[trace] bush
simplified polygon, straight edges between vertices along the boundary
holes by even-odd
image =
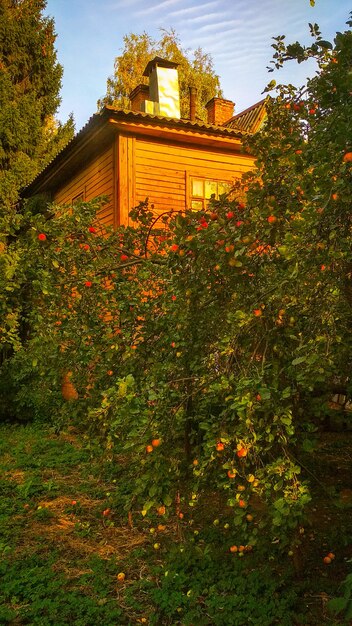
[[[299,464],[300,450],[310,451],[310,434],[326,413],[328,400],[339,387],[349,396],[352,258],[351,253],[351,152],[350,109],[352,32],[337,35],[334,46],[323,41],[314,25],[315,44],[308,48],[285,46],[280,37],[276,45],[276,64],[292,57],[317,58],[319,73],[301,90],[279,85],[277,97],[267,100],[268,119],[262,132],[247,140],[257,166],[228,197],[212,202],[205,211],[174,212],[155,217],[144,202],[131,213],[134,226],[106,232],[95,217],[99,202],[79,204],[71,208],[53,207],[50,221],[41,215],[27,217],[31,227],[21,236],[21,264],[22,322],[28,330],[24,348],[14,357],[12,367],[21,362],[15,377],[32,385],[27,406],[38,413],[58,397],[60,381],[65,383],[69,409],[61,402],[61,415],[69,412],[89,434],[92,442],[115,466],[127,466],[130,477],[121,499],[126,510],[140,511],[143,517],[194,515],[208,493],[214,493],[221,519],[239,529],[243,543],[252,547],[274,538],[283,550],[293,552],[299,543],[299,528],[310,495]],[[16,394],[17,407],[25,406],[23,395]]]

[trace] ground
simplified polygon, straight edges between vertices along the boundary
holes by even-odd
[[[352,433],[321,433],[314,452],[306,455],[302,470],[311,482],[313,498],[301,536],[301,544],[295,559],[278,557],[276,546],[266,555],[253,552],[240,560],[228,551],[231,531],[211,527],[206,531],[197,530],[197,520],[187,515],[179,522],[175,518],[147,520],[137,513],[130,517],[119,506],[119,492],[124,491],[123,470],[91,456],[85,437],[70,428],[59,434],[41,425],[3,425],[0,429],[0,604],[0,624],[55,626],[74,625],[83,626],[119,626],[135,624],[197,626],[247,626],[247,624],[289,626],[349,624],[349,620],[334,616],[327,606],[330,599],[342,596],[341,583],[351,571],[352,553],[352,485],[351,481]],[[322,559],[332,551],[335,556],[331,563],[325,564]]]

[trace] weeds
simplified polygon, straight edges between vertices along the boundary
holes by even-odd
[[[334,485],[336,493],[328,499],[325,491],[317,494],[318,507],[312,509],[301,544],[307,570],[302,578],[295,578],[292,567],[280,561],[280,552],[273,544],[243,554],[243,558],[228,551],[237,531],[221,521],[204,530],[189,516],[178,522],[156,516],[151,525],[142,517],[128,520],[123,508],[124,496],[133,477],[121,464],[114,473],[114,463],[103,466],[99,458],[91,458],[84,446],[84,440],[71,433],[55,435],[48,430],[33,425],[0,428],[0,624],[25,624],[45,626],[119,626],[145,624],[152,626],[296,626],[345,624],[350,610],[350,578],[347,567],[350,554],[351,524],[346,510],[336,506],[339,484],[324,462],[324,455],[329,459],[341,450],[335,442],[319,448],[319,458],[325,486]],[[334,549],[337,558],[327,568],[322,562],[321,554]],[[209,501],[203,513],[213,519]],[[343,472],[340,483],[345,487],[347,473]],[[326,605],[331,598],[331,614]],[[331,528],[331,516],[336,521]],[[346,457],[346,448],[340,451]]]

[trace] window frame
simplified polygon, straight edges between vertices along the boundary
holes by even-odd
[[[72,198],[71,202],[72,206],[80,202],[84,202],[85,200],[85,190],[83,189],[82,191],[73,197]]]
[[[189,207],[193,210],[206,210],[209,202],[214,194],[216,201],[222,194],[230,192],[233,185],[230,181],[221,179],[214,178],[210,178],[203,176],[191,175],[189,177]],[[211,184],[216,185],[216,192],[208,197],[206,197],[206,186],[207,182],[210,186]],[[193,186],[195,182],[198,183],[202,183],[202,195],[198,195],[193,193]],[[227,191],[224,190],[220,191],[219,186],[227,187]],[[198,206],[195,205],[198,203]]]

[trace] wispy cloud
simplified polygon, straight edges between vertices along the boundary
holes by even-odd
[[[187,18],[187,27],[192,27],[196,24],[202,23],[203,22],[207,22],[211,21],[215,19],[224,18],[225,18],[227,14],[224,10],[224,12],[215,12],[189,18]]]
[[[225,96],[236,101],[240,110],[260,99],[260,93],[269,78],[266,69],[272,57],[272,37],[286,33],[286,41],[310,42],[308,22],[317,22],[321,26],[324,39],[332,40],[337,30],[343,30],[350,10],[351,0],[318,0],[313,10],[307,0],[172,0],[124,0],[77,0],[69,2],[64,0],[47,0],[47,12],[55,18],[58,35],[56,43],[60,60],[65,69],[63,83],[60,119],[66,119],[70,111],[74,111],[78,128],[84,124],[95,108],[97,99],[104,93],[107,77],[111,72],[114,58],[123,45],[123,37],[127,32],[139,33],[146,30],[153,38],[159,37],[158,27],[168,29],[174,27],[179,36],[183,48],[193,50],[199,47],[212,56],[216,73],[220,74]],[[307,63],[298,65],[291,62],[280,73],[280,83],[286,75],[288,81],[301,84],[307,74],[313,75],[315,69],[310,70]]]
[[[146,16],[152,14],[156,12],[162,11],[170,6],[177,4],[182,4],[182,0],[164,0],[164,1],[137,12],[136,15],[139,16]]]
[[[186,7],[181,8],[168,14],[168,17],[187,17],[195,13],[203,12],[209,9],[219,5],[219,0],[208,2],[196,6]],[[210,14],[204,13],[201,19],[208,19]],[[195,19],[194,17],[190,19]]]
[[[233,29],[234,26],[239,27],[243,25],[242,20],[225,20],[220,22],[213,22],[209,24],[199,27],[199,32],[217,31],[222,34],[226,31]]]
[[[112,2],[106,6],[107,11],[111,11],[123,9],[127,7],[130,7],[134,5],[143,4],[142,0],[118,0],[114,2]]]

